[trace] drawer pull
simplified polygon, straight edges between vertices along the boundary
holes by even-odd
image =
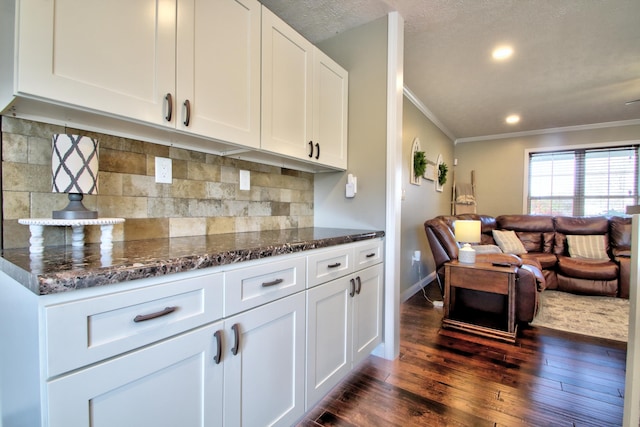
[[[216,338],[216,354],[213,359],[216,364],[218,364],[221,362],[222,352],[222,330],[218,330],[214,333],[214,337]]]
[[[154,313],[143,315],[138,315],[132,320],[135,322],[141,322],[149,320],[167,315],[177,310],[178,306],[174,306],[170,307],[167,307],[164,309],[160,311]]]
[[[262,287],[268,287],[277,285],[283,282],[285,280],[283,279],[276,279],[270,282],[264,282],[262,283]]]
[[[339,262],[335,262],[337,263],[327,265],[328,268],[336,268],[342,265],[341,264],[340,262]]]
[[[352,279],[350,279],[350,294],[349,292],[350,297],[354,297],[355,293],[355,281],[352,277]]]
[[[359,295],[361,291],[362,285],[360,276],[357,276],[356,279],[357,282],[356,293],[357,294]]]
[[[375,256],[377,254],[373,253],[370,253],[366,255],[366,258],[370,258]]]
[[[237,355],[238,352],[240,347],[240,340],[239,325],[240,324],[236,323],[232,325],[231,329],[233,330],[234,334],[234,347],[230,348],[233,355]]]

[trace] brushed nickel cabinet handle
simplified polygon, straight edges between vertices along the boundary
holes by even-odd
[[[167,93],[164,99],[166,99],[165,100],[167,104],[167,114],[165,117],[166,121],[170,122],[172,118],[172,116],[173,102],[171,93]]]
[[[354,297],[355,293],[355,281],[352,277],[352,279],[350,279],[350,294],[349,292],[350,297]]]
[[[173,306],[171,307],[167,307],[164,309],[160,311],[144,315],[138,315],[132,320],[137,323],[153,319],[167,315],[177,310],[178,306]]]
[[[216,364],[220,363],[222,359],[222,330],[217,330],[214,334],[214,336],[216,340],[216,353],[213,359]]]
[[[234,334],[234,345],[231,349],[231,351],[233,355],[237,355],[238,352],[240,347],[240,338],[239,325],[240,324],[236,323],[232,325],[231,329],[233,330]]]
[[[187,98],[187,100],[185,100],[183,105],[185,109],[185,119],[183,122],[184,125],[188,127],[190,122],[190,102]]]
[[[285,280],[283,279],[276,279],[270,282],[264,282],[262,283],[262,287],[268,287],[277,285],[283,282]]]

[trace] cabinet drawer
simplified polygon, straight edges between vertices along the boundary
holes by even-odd
[[[176,280],[168,283],[45,307],[47,362],[47,376],[51,377],[122,353],[222,318],[223,310],[223,285],[221,273],[217,273]]]
[[[353,245],[346,245],[341,247],[313,254],[308,256],[307,266],[308,266],[307,286],[312,287],[349,274],[353,271]]]
[[[357,271],[372,265],[382,262],[383,258],[383,245],[381,239],[375,239],[358,244],[354,250],[354,269]]]
[[[305,257],[299,256],[282,261],[266,263],[261,263],[255,266],[226,271],[224,283],[225,295],[224,313],[225,317],[232,315],[292,294],[305,289]]]

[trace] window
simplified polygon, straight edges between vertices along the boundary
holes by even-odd
[[[545,215],[588,216],[611,215],[620,215],[626,213],[626,206],[638,204],[638,145],[620,147],[592,149],[577,149],[562,151],[529,153],[529,166],[528,213]]]

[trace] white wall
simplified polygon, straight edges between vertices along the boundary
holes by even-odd
[[[525,150],[533,148],[596,144],[611,142],[640,140],[640,125],[632,125],[593,129],[577,130],[485,141],[457,143],[453,151],[459,162],[455,172],[461,176],[468,176],[471,170],[475,170],[478,208],[478,213],[494,216],[505,214],[516,214],[523,213],[523,197]]]
[[[385,230],[386,182],[385,177],[387,133],[387,99],[386,92],[387,60],[387,19],[386,17],[338,35],[317,46],[349,72],[349,131],[348,172],[358,177],[358,193],[354,199],[345,198],[346,173],[331,173],[315,174],[314,218],[315,226],[324,227],[355,228]]]
[[[443,157],[444,161],[452,171],[454,143],[414,105],[406,96],[403,103],[402,187],[404,191],[404,199],[402,203],[401,226],[400,286],[401,299],[406,299],[418,291],[424,280],[431,278],[435,266],[423,225],[425,221],[436,216],[450,213],[451,203],[452,180],[450,171],[442,192],[435,191],[435,182],[422,179],[421,185],[410,184],[411,164],[412,160],[411,153],[413,141],[416,137],[420,140],[421,150],[424,151],[427,159],[435,162],[440,153]],[[412,263],[411,259],[415,250],[421,250],[421,259],[419,263]]]
[[[315,176],[314,222],[316,226],[330,227],[380,229],[385,231],[385,277],[384,298],[383,343],[375,353],[389,359],[397,358],[399,351],[399,275],[398,268],[400,257],[400,190],[402,138],[402,100],[403,78],[404,22],[398,12],[391,12],[388,16],[341,34],[318,45],[323,50],[349,71],[349,135],[348,172],[358,177],[358,193],[354,199],[346,199],[344,195],[346,173],[319,175]]]

